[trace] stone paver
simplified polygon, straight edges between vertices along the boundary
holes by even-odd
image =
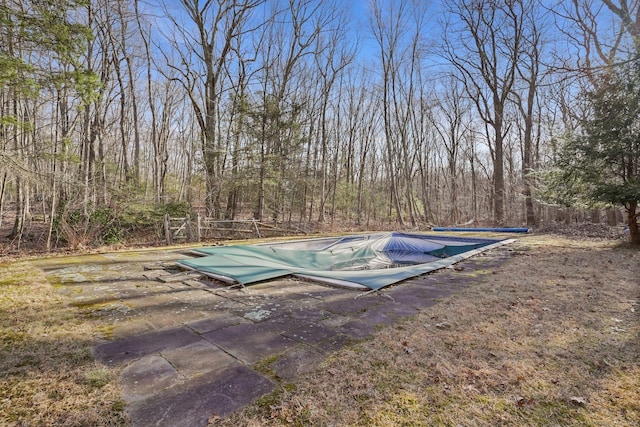
[[[180,374],[167,360],[162,357],[154,355],[142,357],[129,365],[124,369],[121,375],[121,379],[123,384],[123,399],[130,402],[144,399],[153,395],[160,389],[168,388],[179,383],[180,379]]]
[[[361,339],[365,338],[373,333],[376,329],[376,325],[370,323],[356,318],[349,321],[341,326],[337,328],[337,331],[354,339]]]
[[[403,306],[412,307],[419,310],[427,308],[432,305],[435,300],[444,298],[450,296],[454,291],[446,285],[440,287],[436,287],[411,283],[407,283],[405,286],[398,286],[389,290],[388,295],[392,298],[394,302]]]
[[[295,381],[295,379],[305,374],[312,372],[318,368],[322,362],[326,359],[327,355],[311,347],[303,345],[299,345],[283,355],[267,366],[274,371],[277,378],[289,382]]]
[[[387,326],[392,324],[398,321],[399,317],[394,315],[395,313],[392,308],[392,304],[383,304],[366,311],[358,316],[359,319],[365,322],[370,324],[375,327],[382,326]],[[418,312],[413,310],[409,311],[407,317]]]
[[[96,357],[105,363],[112,365],[118,364],[160,352],[161,350],[174,349],[195,343],[203,340],[186,327],[180,327],[171,329],[154,331],[117,340],[101,344],[96,347],[95,352]]]
[[[147,399],[133,403],[129,408],[129,412],[134,425],[139,426],[157,426],[186,427],[207,426],[208,420],[217,416],[223,417],[273,390],[275,386],[273,382],[246,366],[238,366],[227,370],[222,373],[214,372],[200,376],[190,382],[182,384],[155,395]]]
[[[381,303],[381,297],[375,294],[368,295],[355,299],[354,298],[357,294],[353,295],[353,292],[346,292],[339,298],[335,298],[320,305],[321,308],[332,313],[343,315],[353,315],[362,312]]]
[[[284,352],[286,350],[295,346],[296,342],[274,331],[270,331],[265,328],[266,324],[240,324],[203,334],[204,338],[220,347],[225,351],[247,364],[254,364],[262,360]]]
[[[328,339],[336,335],[337,331],[331,328],[318,324],[310,322],[302,322],[298,321],[293,323],[285,323],[283,330],[280,333],[284,336],[302,343],[314,344]]]
[[[242,365],[240,361],[209,342],[203,340],[186,346],[161,351],[162,356],[180,373],[186,377],[191,378],[210,372],[221,371]]]
[[[506,259],[508,252],[498,250],[467,260],[456,269],[447,269],[410,280],[377,293],[367,294],[294,279],[284,279],[258,284],[245,289],[233,289],[215,282],[190,278],[180,281],[162,283],[155,278],[168,272],[160,270],[145,271],[144,266],[188,257],[180,252],[158,250],[38,260],[34,261],[72,302],[104,323],[105,339],[94,347],[95,357],[104,364],[121,367],[122,398],[129,403],[128,411],[135,426],[205,426],[212,417],[223,417],[272,391],[280,384],[294,381],[320,367],[327,356],[349,344],[370,337],[376,330],[415,315],[462,288],[480,279]]]
[[[338,333],[338,334],[328,339],[312,345],[316,349],[324,353],[331,354],[329,353],[335,352],[341,349],[347,345],[353,342],[352,338],[346,335]]]
[[[203,319],[188,323],[187,326],[200,334],[217,330],[243,323],[244,324],[250,324],[251,321],[233,314],[231,313],[224,313],[222,314],[217,314]]]

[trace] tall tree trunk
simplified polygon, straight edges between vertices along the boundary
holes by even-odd
[[[120,117],[119,121],[120,139],[122,162],[122,166],[125,180],[128,184],[132,180],[132,176],[130,168],[128,153],[129,149],[129,144],[127,130],[127,118],[126,97],[127,91],[123,80],[122,73],[120,69],[120,65],[118,60],[114,58],[115,70],[120,90]]]
[[[144,46],[145,51],[147,98],[148,106],[151,117],[151,127],[150,132],[151,144],[153,148],[153,173],[154,196],[156,203],[164,203],[164,172],[163,163],[166,167],[166,161],[165,150],[163,150],[158,137],[157,120],[157,113],[153,95],[152,74],[153,76],[152,63],[152,58],[150,49],[149,36],[143,29],[139,7],[139,0],[134,0],[134,8],[138,30]],[[139,142],[135,145],[139,146]]]
[[[3,175],[2,181],[0,185],[0,228],[1,226],[3,221],[4,211],[4,205],[5,195],[6,185],[8,174],[5,172]]]
[[[636,244],[640,245],[640,230],[638,224],[638,220],[640,217],[640,213],[636,212],[638,207],[638,201],[632,201],[627,208],[627,218],[629,227],[630,241],[632,244]]]
[[[493,189],[494,193],[494,221],[497,226],[501,226],[504,225],[504,204],[505,192],[504,169],[504,157],[503,148],[504,140],[502,128],[502,112],[496,112],[496,123],[493,127],[495,132],[494,151],[494,160],[493,164],[494,168],[494,185]]]
[[[456,69],[468,95],[473,101],[486,129],[491,128],[493,135],[487,130],[487,136],[493,162],[493,220],[496,225],[504,225],[505,181],[504,168],[505,108],[510,100],[515,81],[517,65],[522,52],[523,11],[525,6],[524,2],[496,2],[492,0],[454,0],[448,5],[451,17],[448,27],[452,30],[445,35],[446,55]],[[493,136],[493,148],[490,144]]]

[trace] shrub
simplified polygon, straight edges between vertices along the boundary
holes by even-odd
[[[181,217],[193,214],[191,206],[185,202],[172,202],[165,204],[146,206],[132,202],[121,202],[123,203],[98,207],[85,213],[84,209],[70,203],[61,206],[54,221],[54,230],[59,242],[77,248],[100,245],[110,245],[135,241],[151,242],[159,240],[163,235],[163,217],[165,213],[175,217]]]

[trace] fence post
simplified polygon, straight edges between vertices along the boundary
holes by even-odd
[[[168,213],[165,213],[164,217],[164,221],[165,239],[168,245],[172,245],[172,239],[170,222],[169,215]]]
[[[191,242],[192,240],[192,234],[191,226],[190,215],[187,215],[187,216],[184,221],[185,221],[185,239],[187,242]]]
[[[201,241],[201,217],[199,213],[197,213],[196,220],[196,241],[199,242]]]
[[[607,219],[608,225],[612,226],[616,226],[618,223],[618,216],[615,208],[608,208],[607,211]]]
[[[256,220],[254,219],[256,218],[252,219],[253,224],[258,237],[259,238],[261,238],[261,236]]]

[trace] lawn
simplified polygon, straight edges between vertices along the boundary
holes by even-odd
[[[48,283],[42,271],[26,261],[0,265],[0,426],[115,426],[126,425],[126,416],[117,383],[117,374],[94,361],[92,350],[100,325],[98,321],[84,314],[57,291],[55,287]]]

